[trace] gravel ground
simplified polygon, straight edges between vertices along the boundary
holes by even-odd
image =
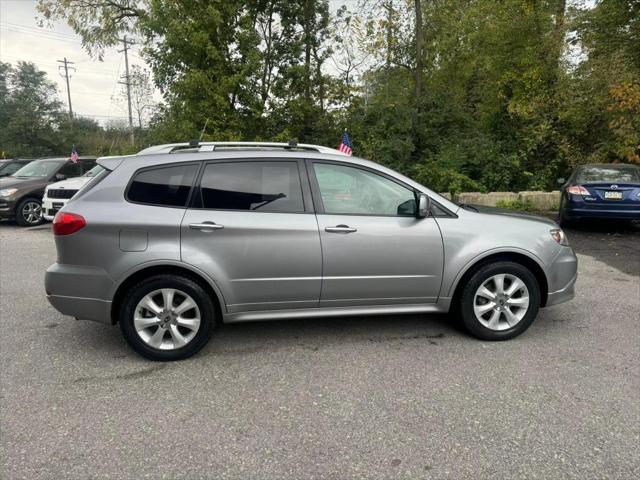
[[[567,232],[581,259],[576,300],[543,310],[527,333],[507,343],[478,342],[451,327],[442,316],[414,316],[274,322],[222,326],[205,350],[190,360],[168,364],[146,362],[127,347],[119,329],[60,316],[44,299],[43,271],[56,257],[49,229],[25,230],[2,223],[0,235],[0,477],[8,479],[117,478],[128,479],[271,478],[409,478],[434,479],[525,478],[628,479],[640,477],[640,333],[640,233],[602,227]]]

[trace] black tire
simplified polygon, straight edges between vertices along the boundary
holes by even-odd
[[[124,337],[134,350],[146,358],[155,361],[169,361],[185,359],[194,355],[206,345],[217,323],[216,312],[214,301],[202,286],[197,282],[189,278],[177,275],[162,274],[145,279],[131,288],[124,299],[120,310],[119,321]],[[175,289],[183,292],[190,296],[197,305],[200,313],[200,325],[195,336],[183,347],[170,350],[164,350],[150,346],[138,334],[134,325],[134,318],[135,310],[139,303],[147,294],[163,288]]]
[[[530,270],[518,263],[505,261],[488,264],[481,267],[471,276],[462,293],[459,306],[464,326],[469,333],[479,339],[493,341],[507,340],[515,337],[527,330],[536,317],[540,307],[540,287],[535,277]],[[474,310],[475,295],[478,289],[491,277],[500,274],[509,274],[518,277],[525,285],[529,293],[529,305],[525,314],[519,322],[512,327],[504,330],[492,330],[481,323],[476,316]]]
[[[27,217],[25,216],[24,211],[28,204],[38,204],[42,210],[42,205],[41,201],[36,198],[32,197],[28,197],[23,199],[18,203],[16,207],[15,214],[16,222],[21,226],[36,226],[42,224],[44,221],[43,213],[40,209],[40,218],[36,221],[32,221]]]

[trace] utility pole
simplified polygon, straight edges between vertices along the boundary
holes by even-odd
[[[128,105],[128,114],[130,134],[130,141],[133,146],[134,142],[133,118],[132,114],[131,91],[131,81],[129,71],[128,53],[129,45],[133,45],[133,42],[128,41],[125,35],[122,41],[124,46],[123,50],[119,50],[119,52],[124,52],[125,64],[125,81],[118,83],[126,85]]]
[[[69,117],[70,123],[73,119],[73,115],[71,99],[70,91],[69,74],[69,70],[77,71],[75,67],[68,66],[76,63],[74,62],[68,61],[66,57],[64,57],[63,60],[57,60],[57,62],[63,64],[58,67],[60,75],[64,77],[66,81],[66,83],[68,98]],[[60,69],[64,69],[64,74],[60,73]]]

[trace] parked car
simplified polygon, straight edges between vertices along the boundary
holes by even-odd
[[[42,202],[43,216],[47,221],[52,221],[55,215],[78,191],[78,190],[104,169],[98,164],[81,176],[58,182],[46,186]]]
[[[414,181],[380,165],[324,147],[292,144],[203,143],[156,146],[129,157],[97,160],[106,169],[91,180],[56,215],[53,226],[58,256],[45,275],[45,291],[52,306],[65,315],[119,325],[126,339],[137,352],[153,360],[174,360],[191,356],[206,344],[216,323],[276,319],[458,311],[469,333],[486,340],[506,340],[524,332],[534,320],[540,308],[572,299],[578,261],[561,228],[546,218],[482,213],[456,205]]]
[[[95,158],[81,157],[77,164],[66,158],[47,158],[34,161],[26,165],[8,177],[0,178],[0,218],[14,218],[20,226],[34,226],[42,223],[43,219],[41,203],[45,187],[50,183],[82,175],[96,165]]]
[[[5,177],[11,175],[24,166],[31,162],[33,160],[25,159],[0,159],[0,178]]]
[[[564,226],[572,222],[590,219],[605,219],[640,221],[640,166],[625,164],[589,164],[579,166],[568,179],[558,179],[559,183],[564,183],[561,189],[561,197],[559,215],[560,223]]]

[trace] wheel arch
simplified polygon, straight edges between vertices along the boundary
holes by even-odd
[[[502,261],[509,261],[520,264],[530,270],[536,279],[540,288],[540,307],[546,306],[548,295],[548,280],[540,261],[536,258],[518,251],[500,251],[498,252],[489,252],[480,257],[477,257],[466,265],[458,274],[450,291],[453,291],[451,303],[452,307],[458,305],[464,287],[473,274],[485,265]]]
[[[122,302],[129,288],[146,278],[156,275],[165,274],[176,275],[186,277],[200,284],[211,297],[213,299],[216,312],[219,316],[219,321],[222,321],[226,306],[221,292],[212,280],[202,272],[193,266],[180,262],[174,262],[170,263],[165,263],[143,264],[139,268],[128,271],[120,282],[116,287],[112,296],[111,311],[111,322],[114,326],[118,321],[118,313],[122,305]]]

